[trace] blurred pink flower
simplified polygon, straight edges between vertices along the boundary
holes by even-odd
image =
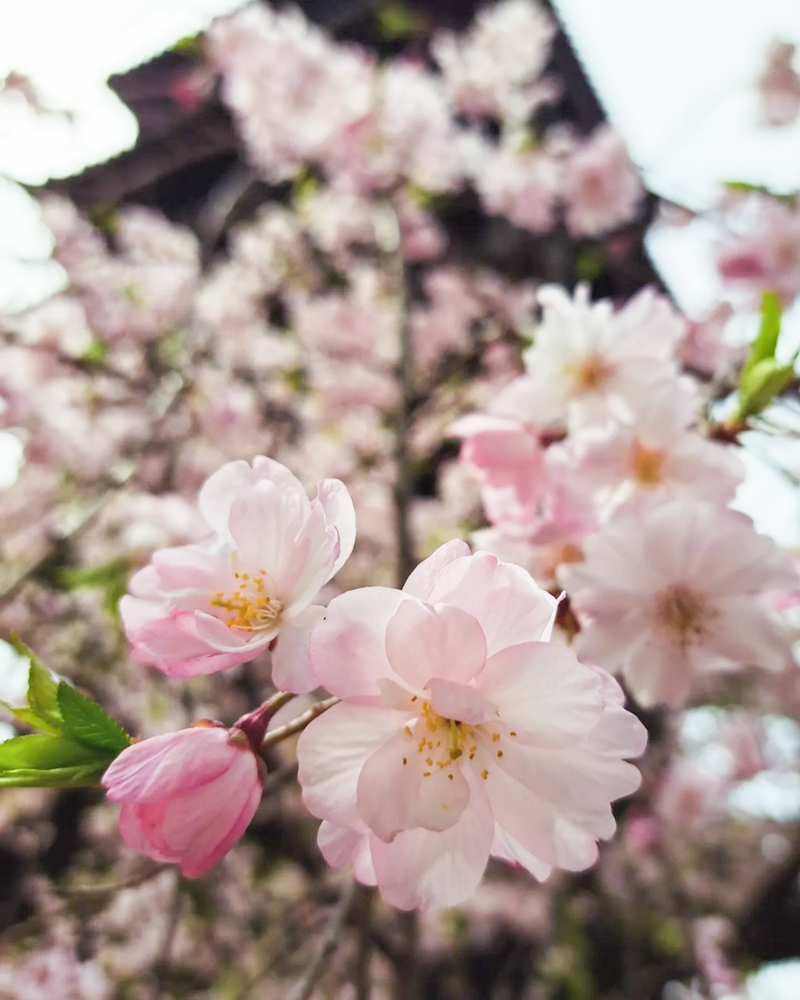
[[[402,909],[451,906],[464,900],[477,886],[491,854],[521,866],[542,879],[555,867],[582,871],[597,858],[597,839],[611,837],[615,825],[609,802],[638,788],[639,772],[622,758],[642,753],[647,735],[642,724],[623,708],[622,690],[605,672],[581,664],[568,648],[547,642],[557,602],[520,569],[486,554],[470,555],[466,544],[455,540],[441,547],[415,570],[401,592],[376,586],[335,597],[313,636],[311,654],[317,677],[343,701],[311,724],[300,737],[298,753],[304,800],[310,811],[324,820],[318,837],[321,850],[331,865],[352,863],[357,880],[378,886],[387,901]]]
[[[549,232],[555,222],[555,208],[561,183],[559,163],[546,152],[538,149],[517,149],[510,145],[505,145],[488,152],[477,172],[475,184],[487,213],[503,216],[518,226],[538,234]]]
[[[120,754],[106,771],[102,780],[108,799],[122,804],[119,820],[120,835],[128,846],[158,861],[180,864],[183,874],[189,878],[197,878],[217,864],[238,840],[252,819],[261,798],[265,768],[242,730],[211,723],[199,723],[191,728],[134,743]]]
[[[778,293],[785,302],[791,302],[800,292],[800,211],[771,199],[756,203],[757,216],[753,230],[743,235],[733,235],[723,241],[717,252],[717,264],[723,279],[757,291],[772,290]]]
[[[672,377],[642,388],[638,402],[631,397],[631,411],[601,425],[591,425],[579,430],[562,444],[557,444],[548,451],[548,461],[562,463],[564,476],[580,482],[596,503],[600,518],[604,519],[621,506],[658,501],[678,496],[691,496],[722,504],[731,502],[744,475],[744,465],[735,448],[706,440],[690,428],[699,413],[699,402],[693,384],[687,379]]]
[[[461,418],[449,427],[447,433],[462,440],[460,461],[475,474],[482,484],[497,489],[511,487],[519,504],[525,508],[533,508],[545,494],[548,485],[544,462],[544,451],[535,432],[527,425],[506,418],[480,414],[470,414]]]
[[[341,481],[325,480],[319,484],[317,497],[310,502],[301,484],[283,465],[260,456],[250,465],[243,461],[228,463],[211,476],[200,492],[200,510],[215,535],[206,543],[161,550],[131,579],[130,594],[120,601],[120,613],[136,659],[153,665],[171,677],[190,677],[211,673],[252,659],[273,645],[273,679],[278,687],[299,692],[316,687],[307,662],[308,634],[324,610],[311,603],[319,591],[349,557],[355,538],[355,516],[350,496]]]
[[[560,576],[583,628],[574,642],[577,653],[613,671],[621,670],[635,698],[646,707],[660,702],[676,708],[687,700],[695,673],[755,666],[778,672],[791,662],[791,644],[788,632],[759,600],[762,592],[790,586],[795,575],[783,553],[767,538],[756,533],[746,516],[701,502],[681,498],[642,512],[621,515],[584,542],[585,562],[563,567]]]
[[[448,32],[441,32],[434,37],[432,44],[433,55],[441,70],[450,99],[458,110],[468,115],[492,115],[520,122],[526,120],[544,95],[542,86],[536,84],[549,56],[555,25],[543,6],[533,0],[504,0],[481,11],[470,29],[460,37]]]
[[[793,65],[797,45],[775,39],[768,49],[766,66],[758,81],[758,90],[760,101],[760,116],[763,123],[769,126],[778,127],[790,124],[795,120],[800,112],[800,75]]]
[[[578,236],[595,236],[616,228],[634,218],[645,194],[636,170],[630,160],[623,139],[607,126],[601,126],[569,155],[563,166],[562,196],[565,202],[566,222],[571,234]]]

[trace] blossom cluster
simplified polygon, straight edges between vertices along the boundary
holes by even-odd
[[[463,417],[450,430],[462,438],[462,460],[481,481],[484,507],[492,526],[475,533],[476,545],[525,565],[537,578],[565,588],[577,631],[573,645],[582,656],[622,675],[640,705],[682,706],[707,674],[755,666],[778,672],[792,662],[791,635],[769,605],[769,593],[791,590],[797,577],[788,559],[769,538],[758,535],[747,517],[729,509],[745,470],[735,448],[703,435],[704,403],[699,384],[679,370],[678,349],[686,333],[685,323],[667,300],[647,288],[618,310],[608,302],[590,303],[586,287],[570,298],[561,289],[545,287],[538,294],[543,315],[525,357],[526,373],[511,381],[492,401],[487,413]]]
[[[263,457],[224,466],[204,484],[199,505],[214,534],[200,544],[162,550],[133,579],[120,611],[135,658],[175,677],[187,678],[226,669],[270,651],[273,683],[294,694],[325,687],[338,703],[308,725],[298,742],[299,776],[307,808],[322,819],[319,846],[332,865],[352,863],[355,876],[402,909],[451,905],[464,901],[480,880],[490,855],[519,864],[541,879],[555,866],[580,871],[597,859],[597,839],[610,837],[615,827],[610,802],[637,789],[640,774],[623,759],[643,752],[647,730],[623,707],[624,695],[610,676],[549,639],[557,602],[523,570],[486,554],[472,555],[464,542],[449,542],[416,568],[401,591],[379,587],[351,590],[322,608],[310,602],[351,553],[355,530],[352,504],[343,483],[325,480],[311,503],[287,468]],[[123,802],[119,830],[126,843],[160,861],[178,861],[189,878],[203,873],[226,853],[255,814],[265,771],[258,755],[270,716],[270,702],[228,728],[211,723],[137,743],[120,754],[102,779],[112,801]]]

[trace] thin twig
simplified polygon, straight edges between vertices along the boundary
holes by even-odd
[[[393,224],[393,230],[384,241],[386,249],[391,253],[391,259],[398,313],[398,337],[400,353],[397,370],[400,393],[400,397],[395,425],[395,446],[394,450],[395,480],[393,492],[397,548],[396,563],[396,584],[401,588],[417,563],[409,521],[409,512],[413,491],[413,480],[408,450],[408,439],[414,405],[413,393],[414,378],[413,348],[409,319],[408,296],[406,267],[403,255],[399,219],[396,209],[390,204]]]
[[[314,719],[338,703],[340,699],[336,697],[331,697],[315,704],[299,716],[290,722],[267,733],[262,742],[261,749],[263,750],[301,731]]]
[[[326,927],[318,954],[303,979],[297,986],[290,996],[290,1000],[309,1000],[318,980],[324,972],[326,966],[336,949],[345,925],[356,894],[357,884],[352,880],[344,889]]]

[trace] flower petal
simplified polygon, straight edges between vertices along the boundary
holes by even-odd
[[[442,545],[430,556],[418,565],[409,576],[403,588],[404,592],[423,601],[427,602],[431,591],[438,577],[444,568],[457,559],[471,554],[469,545],[461,539],[454,539]]]
[[[494,822],[486,794],[479,781],[467,772],[470,786],[470,803],[453,826],[442,832],[418,829],[400,833],[390,845],[375,836],[371,837],[372,857],[380,893],[389,903],[401,909],[450,907],[463,902],[477,887],[487,864],[494,833]]]
[[[486,658],[486,642],[481,627],[473,616],[452,605],[441,605],[435,608],[408,597],[399,606],[386,628],[386,655],[395,673],[416,689],[423,689],[432,678],[453,680],[466,684],[483,668]]]
[[[307,726],[299,738],[297,749],[300,782],[306,807],[314,815],[342,826],[366,830],[357,807],[357,789],[360,772],[367,759],[381,746],[397,734],[404,724],[406,718],[395,710],[369,705],[342,704],[334,706]]]
[[[568,648],[550,643],[525,643],[499,651],[488,660],[485,668],[476,680],[476,688],[497,707],[501,721],[511,729],[525,734],[526,740],[544,746],[564,746],[581,740],[597,723],[603,711],[604,699],[601,680],[592,669],[582,664]]]
[[[351,591],[333,599],[328,606],[324,620],[314,629],[310,642],[310,655],[313,672],[321,684],[334,695],[346,698],[364,696],[380,697],[379,678],[389,677],[396,679],[388,660],[385,648],[385,635],[387,624],[403,601],[410,600],[399,591],[388,588],[374,587]]]
[[[402,831],[421,827],[428,830],[443,831],[453,826],[468,805],[470,794],[468,785],[460,768],[454,766],[443,768],[425,762],[431,760],[416,751],[412,738],[403,733],[395,736],[374,752],[364,764],[358,780],[357,793],[358,811],[365,824],[383,841],[389,842]]]
[[[452,604],[471,614],[480,623],[485,636],[489,656],[506,647],[542,639],[551,625],[557,605],[555,598],[537,586],[529,574],[518,566],[500,562],[489,553],[477,553],[471,556],[453,561],[443,569],[435,583],[428,598],[430,604],[447,603]]]

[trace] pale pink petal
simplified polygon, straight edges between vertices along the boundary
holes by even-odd
[[[526,850],[506,831],[501,826],[496,826],[491,849],[491,855],[512,864],[519,865],[529,872],[540,881],[545,881],[550,875],[552,871],[552,866],[546,864]]]
[[[578,872],[593,864],[597,856],[596,840],[585,832],[564,841],[559,832],[559,813],[556,806],[536,794],[506,773],[493,754],[480,752],[476,759],[482,763],[487,774],[485,785],[497,824],[526,852],[547,865]]]
[[[295,693],[305,693],[311,691],[320,685],[312,670],[310,655],[310,642],[312,630],[324,619],[326,608],[313,604],[289,622],[284,622],[271,656],[273,682],[278,689]]]
[[[675,642],[670,642],[645,633],[634,645],[624,665],[623,672],[629,689],[636,700],[644,709],[660,703],[673,707],[680,707],[688,699],[693,673],[693,654],[691,648]]]
[[[385,651],[385,636],[387,624],[403,601],[410,600],[400,592],[389,588],[375,587],[352,591],[334,598],[328,606],[325,618],[313,631],[310,643],[310,653],[313,672],[321,684],[334,695],[341,697],[371,696],[379,699],[381,692],[377,681],[383,677],[395,677]]]
[[[614,834],[615,824],[609,802],[636,791],[640,783],[640,774],[632,764],[609,755],[597,753],[588,744],[554,750],[517,745],[513,740],[503,740],[496,745],[503,747],[503,757],[495,760],[497,766],[544,801],[552,805],[556,813],[576,824],[596,838],[606,838]],[[489,777],[497,771],[493,768]]]
[[[280,587],[280,593],[287,614],[292,615],[302,611],[316,597],[320,590],[330,578],[339,553],[339,539],[335,528],[326,525],[325,512],[321,505],[314,503],[308,517],[294,541],[290,552],[283,565]]]
[[[233,503],[259,481],[269,481],[284,489],[305,496],[304,488],[291,472],[279,463],[265,457],[259,457],[254,460],[252,469],[246,461],[234,461],[223,466],[207,480],[200,492],[199,499],[200,510],[207,523],[220,535],[228,537],[229,517]]]
[[[788,629],[750,595],[725,597],[717,603],[717,616],[712,624],[713,636],[708,642],[713,651],[740,664],[778,671],[782,670],[792,663],[792,640]]]
[[[394,672],[414,688],[423,689],[431,678],[441,678],[464,682],[471,680],[482,668],[486,659],[486,643],[482,629],[474,617],[454,606],[444,605],[435,608],[408,597],[399,606],[386,628],[386,654]]]
[[[323,821],[318,832],[318,844],[325,860],[334,867],[352,863],[354,878],[362,884],[372,886],[377,883],[371,854],[369,833],[338,827],[327,821]]]
[[[500,562],[489,553],[477,553],[472,556],[456,560],[441,572],[428,598],[430,603],[451,603],[473,615],[481,625],[485,636],[489,657],[501,649],[521,643],[540,640],[550,625],[556,608],[556,599],[537,586],[528,573],[516,566]]]
[[[344,484],[334,479],[325,479],[318,486],[317,499],[324,509],[327,526],[335,527],[339,538],[338,556],[330,571],[330,576],[335,575],[352,553],[356,536],[356,525],[355,512],[350,494]]]
[[[255,658],[271,641],[279,633],[279,622],[274,627],[255,630],[248,630],[236,627],[230,627],[219,619],[198,609],[193,615],[195,634],[208,648],[221,652],[248,654],[250,659]]]
[[[368,827],[382,840],[390,842],[402,831],[420,827],[428,830],[443,831],[453,826],[466,808],[470,798],[469,788],[460,768],[439,768],[420,753],[413,738],[401,732],[382,745],[365,762],[358,779],[357,800],[359,814]]]
[[[252,659],[257,653],[251,655],[248,647],[226,652],[215,651],[196,634],[195,617],[191,612],[174,610],[166,617],[152,620],[144,625],[137,632],[127,633],[137,660],[152,665],[171,677],[191,677],[213,673]]]
[[[310,506],[305,494],[283,489],[269,481],[260,481],[244,493],[238,496],[231,506],[229,522],[230,535],[245,564],[255,570],[263,570],[277,587],[279,597],[283,597],[285,578],[297,576],[296,564],[304,564],[308,551],[297,552],[295,541],[309,516]]]
[[[451,680],[435,678],[428,682],[427,689],[430,693],[430,704],[434,711],[444,718],[455,720],[470,725],[477,725],[486,721],[496,719],[498,715],[496,706],[484,698],[474,687]]]
[[[480,787],[481,783],[470,775],[471,792],[470,807],[464,810],[458,822],[445,831],[411,830],[400,833],[390,845],[373,835],[371,839],[372,856],[380,892],[389,903],[401,909],[451,907],[463,902],[476,888],[486,867],[494,832],[494,822],[485,791]]]
[[[409,576],[403,588],[404,592],[425,602],[430,603],[429,596],[442,570],[451,563],[460,558],[470,555],[470,549],[467,543],[460,539],[454,539],[442,545],[430,556],[418,565]]]
[[[334,706],[310,724],[300,736],[297,748],[299,775],[305,805],[313,815],[343,826],[361,829],[363,825],[357,806],[357,790],[359,775],[364,763],[376,750],[399,732],[406,721],[402,714],[380,706],[341,704]]]
[[[476,688],[495,704],[504,725],[525,734],[526,739],[542,746],[565,746],[582,738],[595,726],[603,711],[604,701],[601,680],[591,669],[581,664],[569,648],[549,643],[527,643],[502,650],[491,657],[476,681]]]

